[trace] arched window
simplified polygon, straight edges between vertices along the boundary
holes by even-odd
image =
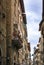
[[[1,55],[1,48],[0,50],[0,65],[1,65],[2,60]]]

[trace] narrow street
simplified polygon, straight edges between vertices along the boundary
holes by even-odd
[[[0,65],[44,65],[44,0],[36,0],[38,1],[32,0],[0,0]]]

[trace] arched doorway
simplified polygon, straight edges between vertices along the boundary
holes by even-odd
[[[1,65],[2,61],[1,54],[1,48],[0,50],[0,65]]]

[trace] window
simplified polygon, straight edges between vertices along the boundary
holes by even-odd
[[[14,2],[14,13],[16,17],[16,0]]]
[[[18,25],[17,24],[13,24],[13,36],[16,36],[18,32]]]
[[[23,48],[24,49],[26,50],[26,45],[24,45]]]
[[[16,31],[16,33],[18,29],[18,25],[16,24],[15,24],[13,26],[13,31]]]

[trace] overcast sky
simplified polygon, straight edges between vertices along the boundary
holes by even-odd
[[[31,44],[31,53],[33,53],[33,49],[35,45],[36,46],[38,42],[40,35],[39,30],[38,32],[39,28],[39,24],[41,20],[42,16],[42,0],[24,0],[25,8],[27,20],[27,30],[28,36],[28,40]]]

